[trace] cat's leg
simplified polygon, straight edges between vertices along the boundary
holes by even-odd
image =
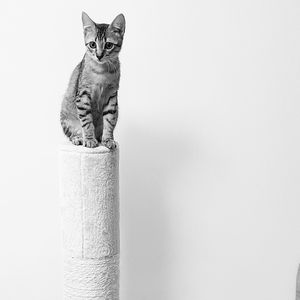
[[[72,135],[70,137],[70,141],[75,145],[82,145],[83,143],[83,139],[82,132],[81,128],[77,128],[73,127],[72,131]]]
[[[117,93],[109,98],[107,105],[104,107],[103,112],[103,131],[101,143],[105,146],[110,149],[114,149],[116,146],[116,144],[113,138],[113,132],[117,122],[118,116],[118,108]]]
[[[64,133],[74,145],[81,145],[83,141],[81,128],[79,121],[77,121],[71,118],[70,114],[68,114],[63,111],[61,111],[61,115],[60,119],[62,128]],[[75,124],[75,123],[79,123],[76,127]]]
[[[83,140],[82,136],[74,135],[75,136],[71,136],[70,139],[70,140],[73,144],[79,146],[77,145],[81,145],[83,144]]]
[[[86,91],[82,91],[76,99],[76,105],[77,109],[78,117],[80,121],[82,129],[83,140],[82,144],[86,147],[93,148],[98,146],[98,142],[95,137],[95,129],[94,127],[91,106],[91,98],[90,94]]]

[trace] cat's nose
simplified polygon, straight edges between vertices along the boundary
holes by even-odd
[[[101,60],[104,54],[104,53],[103,51],[100,55],[98,54],[96,55],[99,61]]]

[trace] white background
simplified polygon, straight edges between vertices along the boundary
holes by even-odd
[[[62,300],[61,243],[57,155],[62,136],[59,120],[60,103],[71,72],[84,53],[80,11],[85,10],[96,22],[109,22],[122,11],[127,18],[127,29],[121,55],[122,75],[119,95],[120,117],[115,136],[121,146],[121,228],[122,232],[121,279],[121,300],[128,300],[281,300],[294,299],[296,274],[300,256],[300,68],[300,2],[296,0],[280,0],[146,1],[29,1],[2,0],[0,6],[0,84],[1,88],[0,223],[0,300]]]

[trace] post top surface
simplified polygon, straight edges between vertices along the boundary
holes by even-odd
[[[60,151],[71,152],[83,153],[87,154],[89,153],[94,154],[107,153],[116,151],[116,149],[112,150],[109,149],[104,146],[101,145],[97,147],[93,148],[89,148],[82,146],[78,146],[74,145],[69,142],[64,142],[60,144]],[[119,147],[117,143],[117,148]]]

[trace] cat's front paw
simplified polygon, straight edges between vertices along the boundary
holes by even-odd
[[[116,142],[112,139],[104,139],[106,140],[102,140],[101,144],[109,149],[113,150],[114,149],[116,148]]]
[[[98,142],[95,138],[91,138],[89,139],[84,139],[83,144],[83,146],[90,148],[94,148],[98,146]]]

